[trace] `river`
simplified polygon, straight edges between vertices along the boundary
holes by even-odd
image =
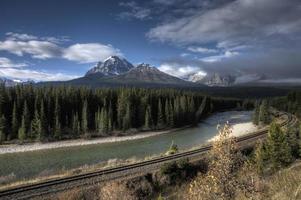
[[[29,152],[25,152],[5,154],[0,155],[0,185],[9,182],[26,179],[30,179],[41,176],[48,176],[66,170],[77,168],[86,165],[92,165],[102,163],[114,159],[128,159],[135,158],[140,159],[148,156],[157,155],[166,152],[173,140],[174,144],[177,144],[180,150],[188,149],[205,143],[217,134],[217,124],[224,124],[227,120],[231,124],[238,124],[250,122],[252,113],[248,111],[230,111],[228,112],[216,113],[203,121],[196,127],[181,130],[146,138],[134,140],[102,144],[95,144],[91,145],[42,150]]]

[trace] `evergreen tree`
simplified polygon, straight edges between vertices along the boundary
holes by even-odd
[[[18,134],[19,124],[18,120],[17,107],[16,102],[15,100],[13,105],[12,120],[12,129],[11,134],[12,132],[11,139],[15,138]]]
[[[263,123],[264,124],[269,124],[271,120],[270,119],[268,103],[266,100],[263,100],[261,106],[260,105],[259,116],[259,121]]]
[[[166,100],[165,103],[165,107],[164,105],[165,109],[165,119],[166,123],[165,123],[167,127],[170,127],[170,121],[171,123],[170,117],[171,113],[169,105],[169,100]]]
[[[78,115],[77,112],[74,116],[73,114],[72,125],[72,131],[75,136],[78,136],[80,133],[80,124],[79,122]]]
[[[0,144],[6,140],[6,120],[4,115],[3,114],[0,118]]]
[[[150,106],[147,106],[145,114],[145,119],[144,128],[148,130],[151,129],[152,123],[151,115],[150,110]]]
[[[131,119],[132,121],[131,116],[131,108],[130,104],[127,104],[126,112],[124,117],[123,120],[123,131],[125,131],[131,128],[131,123],[132,125]]]
[[[164,115],[162,106],[161,99],[159,99],[158,104],[158,110],[157,114],[158,112],[157,121],[157,128],[160,129],[164,128],[164,120],[165,122],[164,117]]]
[[[174,127],[175,125],[174,118],[175,120],[174,114],[175,116],[174,112],[174,109],[171,102],[169,102],[169,106],[168,104],[170,113],[169,116],[169,123],[170,127]]]
[[[88,105],[87,100],[85,100],[83,105],[82,112],[81,126],[81,130],[83,134],[86,134],[88,130],[88,124],[87,113],[88,115],[87,111],[88,113],[87,109]]]
[[[263,174],[264,168],[266,164],[265,162],[267,158],[266,157],[266,152],[264,144],[261,140],[257,145],[255,149],[254,158],[257,173],[261,175]]]
[[[54,121],[54,138],[59,139],[60,139],[62,134],[61,131],[60,115],[61,113],[58,97],[56,97],[55,105],[54,118],[55,116]]]
[[[18,131],[18,138],[22,144],[26,138],[25,122],[25,117],[24,115],[22,116],[21,125]]]
[[[270,126],[268,135],[267,140],[266,149],[267,155],[270,161],[272,169],[278,169],[284,165],[285,165],[289,164],[292,160],[291,148],[288,141],[286,136],[283,132],[280,126],[280,125],[275,122],[272,122]]]
[[[35,138],[39,141],[42,141],[44,138],[42,131],[42,126],[40,118],[40,116],[37,110],[35,110],[34,118],[31,123],[31,132],[33,137],[37,137]]]
[[[24,108],[23,111],[24,120],[25,120],[24,122],[25,124],[24,129],[25,127],[25,132],[26,134],[30,132],[30,116],[28,106],[27,101],[25,100],[23,108]]]
[[[109,105],[108,116],[108,131],[111,132],[113,131],[113,113],[111,101]]]
[[[47,128],[48,130],[47,125],[47,120],[44,106],[44,102],[42,101],[41,100],[40,109],[40,116],[41,132],[41,138],[43,138],[47,135],[48,131]]]
[[[293,157],[298,158],[299,156],[299,145],[298,130],[296,130],[296,127],[288,127],[287,131],[286,129],[286,134],[285,134],[287,138],[287,140],[291,149],[291,153]]]
[[[253,117],[253,122],[256,126],[257,125],[259,124],[259,117],[260,111],[258,102],[256,102],[255,105]]]
[[[97,111],[95,114],[95,127],[97,132],[100,133],[101,133],[102,129],[102,123],[101,119],[102,120],[101,114],[101,110],[99,107]]]
[[[101,118],[102,126],[101,124],[102,129],[102,133],[107,134],[109,130],[109,126],[108,113],[106,109],[104,108],[103,107],[101,114]],[[124,123],[126,120],[123,120]]]

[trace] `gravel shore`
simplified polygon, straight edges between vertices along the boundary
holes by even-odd
[[[21,152],[26,152],[33,151],[50,149],[68,147],[80,146],[87,145],[98,144],[109,143],[125,141],[132,140],[140,139],[155,136],[160,134],[164,134],[175,131],[180,129],[169,129],[171,130],[155,131],[143,132],[128,136],[112,136],[100,138],[90,139],[92,140],[78,139],[70,140],[53,142],[45,143],[35,143],[19,145],[19,144],[4,145],[0,146],[0,154],[14,153]]]

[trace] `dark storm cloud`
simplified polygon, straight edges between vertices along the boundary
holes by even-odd
[[[183,57],[171,58],[162,60],[163,65],[167,65],[170,67],[169,71],[176,71],[178,67],[182,67],[185,72],[185,66],[191,69],[192,68],[195,70],[191,72],[194,73],[201,71],[211,74],[217,72],[221,74],[246,75],[250,74],[257,75],[264,75],[270,79],[301,78],[301,64],[300,48],[298,51],[292,50],[277,50],[265,53],[263,52],[250,53],[242,54],[238,56],[232,57],[219,62],[205,62],[201,60],[196,58],[192,59]]]
[[[170,44],[182,49],[184,57],[180,57],[162,61],[161,69],[167,68],[167,71],[177,71],[179,75],[182,71],[184,77],[188,72],[192,73],[198,69],[211,73],[215,72],[226,73],[249,74],[265,74],[271,77],[286,78],[301,78],[301,0],[154,0],[150,2],[144,3],[143,7],[148,8],[152,17],[157,21],[145,36],[152,41],[157,41]],[[212,51],[203,51],[207,49]]]
[[[298,0],[237,0],[215,8],[207,9],[203,7],[199,10],[194,10],[194,14],[187,11],[190,15],[172,20],[174,21],[165,22],[151,29],[148,35],[150,38],[174,43],[187,44],[205,44],[209,42],[215,42],[220,47],[228,47],[246,43],[257,44],[265,43],[266,39],[274,41],[274,37],[284,38],[296,36],[301,32],[301,2]]]

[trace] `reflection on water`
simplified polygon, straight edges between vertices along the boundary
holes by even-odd
[[[214,136],[217,132],[216,128],[217,124],[223,124],[227,121],[232,124],[247,122],[251,121],[251,112],[241,111],[232,111],[228,112],[218,113],[205,120],[196,127],[165,134],[159,135],[152,137],[135,140],[112,143],[72,147],[35,151],[0,155],[0,185],[1,183],[1,177],[11,176],[13,174],[16,179],[32,178],[36,176],[40,176],[52,174],[62,170],[76,168],[85,165],[90,165],[100,163],[114,158],[121,159],[126,159],[134,157],[141,158],[164,152],[167,150],[172,141],[179,146],[180,150],[184,150],[199,145],[207,141]]]

